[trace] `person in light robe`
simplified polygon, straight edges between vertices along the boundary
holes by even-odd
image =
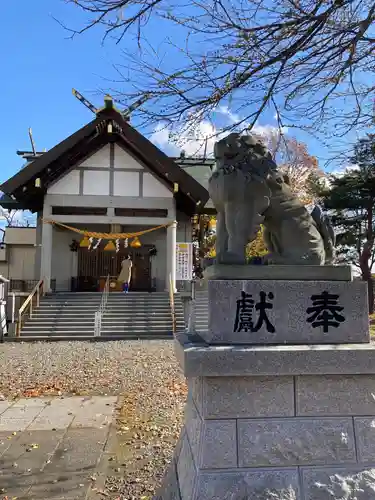
[[[121,271],[118,278],[118,281],[123,283],[123,291],[124,293],[128,293],[131,280],[132,270],[132,265],[133,267],[132,261],[130,255],[129,255],[122,261],[121,266]]]

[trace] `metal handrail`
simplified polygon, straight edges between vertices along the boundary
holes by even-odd
[[[103,290],[99,307],[98,309],[95,313],[95,317],[94,336],[100,336],[101,334],[102,318],[107,306],[109,292],[109,288],[110,276],[108,273],[106,280]]]
[[[188,320],[187,324],[188,332],[190,333],[194,333],[196,328],[196,281],[193,279],[191,282],[191,290],[190,303]]]
[[[7,319],[5,313],[2,317],[0,314],[0,343],[3,343],[4,341],[4,336],[6,333],[4,330],[4,322],[6,324]],[[5,327],[6,330],[6,326]]]
[[[16,335],[18,338],[21,334],[21,331],[24,317],[28,312],[30,318],[32,318],[33,310],[33,304],[35,296],[36,298],[36,306],[39,307],[40,303],[40,297],[44,295],[43,286],[44,281],[45,280],[41,279],[34,288],[18,311],[18,319],[17,324]]]
[[[172,321],[172,325],[173,335],[175,335],[177,328],[176,317],[175,308],[173,283],[171,273],[169,276],[169,296],[170,306]]]

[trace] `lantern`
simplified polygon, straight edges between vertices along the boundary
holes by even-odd
[[[116,247],[112,240],[110,240],[106,245],[104,248],[104,251],[112,251],[116,250]]]
[[[84,237],[80,242],[79,246],[83,248],[89,248],[90,244],[89,238],[86,236],[84,236]]]
[[[140,241],[138,237],[134,237],[134,238],[130,244],[131,247],[134,248],[140,248],[142,246]]]

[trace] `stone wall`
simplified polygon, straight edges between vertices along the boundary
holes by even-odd
[[[159,498],[163,500],[352,500],[374,500],[375,493],[375,374],[345,375],[333,375],[193,377],[188,379],[189,390],[184,429],[181,436],[163,493]]]

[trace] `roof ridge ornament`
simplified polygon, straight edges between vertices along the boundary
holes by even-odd
[[[131,113],[137,109],[145,103],[149,99],[150,95],[147,93],[139,98],[124,110],[119,110],[114,104],[113,97],[109,94],[104,95],[104,106],[97,108],[87,99],[79,92],[73,88],[72,91],[73,95],[92,112],[98,116],[99,113],[106,110],[112,110],[120,114],[123,119],[128,122],[130,118]]]
[[[114,106],[112,95],[106,94],[104,98],[104,106],[96,110],[96,115],[98,116],[99,113],[106,110],[113,110],[120,114],[121,115],[122,114],[121,111]]]

